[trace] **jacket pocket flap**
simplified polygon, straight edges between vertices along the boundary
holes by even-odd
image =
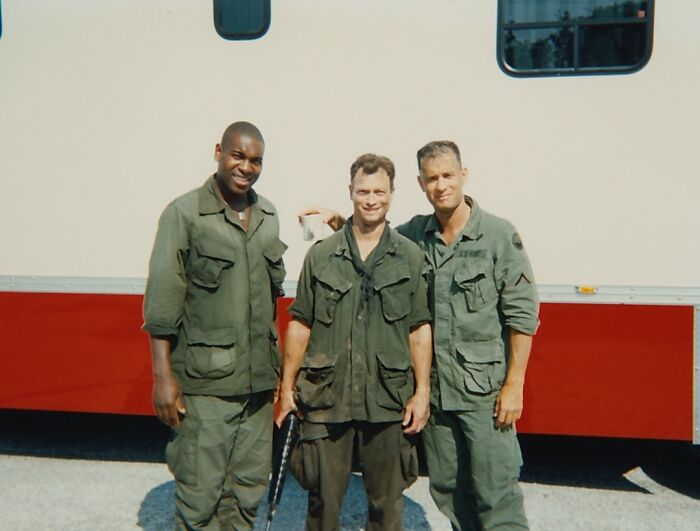
[[[500,339],[493,339],[495,340],[476,342],[467,342],[457,345],[457,350],[461,358],[466,362],[479,363],[505,362],[505,357],[503,344]]]
[[[278,262],[282,257],[284,253],[288,248],[288,247],[283,241],[278,238],[275,238],[271,245],[264,251],[263,250],[263,255],[271,262]]]
[[[226,244],[210,239],[200,238],[196,244],[196,248],[199,254],[199,255],[220,260],[224,260],[230,262],[235,262],[235,253],[230,244]]]
[[[314,353],[311,355],[306,355],[301,365],[302,368],[314,368],[318,369],[334,367],[336,363],[335,358],[323,353]]]
[[[462,285],[466,283],[471,283],[486,277],[486,271],[488,271],[487,263],[478,259],[467,264],[455,271],[454,278],[455,282],[459,285]]]
[[[410,279],[410,272],[408,266],[402,263],[395,267],[387,268],[379,268],[374,271],[375,288],[379,290],[392,285],[397,284],[405,280]]]
[[[400,370],[405,371],[411,366],[411,361],[410,357],[396,352],[377,352],[377,357],[382,366],[388,369]]]
[[[236,341],[236,331],[230,328],[221,328],[205,329],[197,327],[191,327],[187,329],[187,340],[188,344],[198,344],[210,346],[225,346],[234,344]]]
[[[314,274],[315,278],[320,282],[333,290],[343,294],[350,290],[352,286],[351,282],[339,276],[338,272],[332,268],[328,267],[320,267]]]

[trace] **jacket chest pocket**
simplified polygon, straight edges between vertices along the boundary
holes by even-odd
[[[375,289],[379,292],[381,300],[382,312],[386,321],[390,322],[397,321],[405,317],[409,314],[411,307],[410,289],[408,285],[410,278],[410,272],[406,264],[400,264],[395,267],[393,267],[375,271]]]
[[[458,293],[462,294],[465,300],[468,311],[473,312],[480,310],[496,299],[496,291],[492,276],[492,264],[487,260],[475,260],[459,265],[457,270],[454,275],[454,280],[456,287]]]
[[[335,271],[328,269],[320,269],[315,275],[316,280],[314,294],[314,320],[318,321],[329,326],[333,321],[336,307],[340,299],[349,291],[352,286],[350,282],[344,279]]]
[[[189,275],[193,284],[210,291],[214,291],[219,288],[222,271],[229,268],[233,267],[235,254],[232,247],[213,240],[201,239],[196,242],[195,249],[195,255],[191,260]]]

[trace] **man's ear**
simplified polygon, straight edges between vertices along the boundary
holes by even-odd
[[[222,152],[221,144],[217,143],[215,147],[214,160],[218,162],[220,160]]]

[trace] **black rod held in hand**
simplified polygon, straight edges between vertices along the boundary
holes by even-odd
[[[294,412],[290,412],[285,419],[280,430],[280,436],[281,444],[275,457],[268,496],[268,513],[267,518],[266,531],[270,531],[272,520],[275,515],[280,500],[291,453],[295,446],[299,435],[299,419]]]

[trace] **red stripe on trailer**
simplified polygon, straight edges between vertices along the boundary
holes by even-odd
[[[655,438],[692,441],[693,392],[694,306],[684,306],[550,303],[542,305],[540,317],[543,325],[535,338],[533,351],[528,368],[525,392],[525,414],[517,426],[521,432],[641,438]]]
[[[686,306],[544,303],[541,312],[542,327],[536,336],[526,382],[524,415],[517,427],[521,432],[555,434],[692,440],[694,307]],[[3,337],[0,408],[140,414],[150,414],[151,372],[147,336],[140,330],[142,295],[126,295],[1,292],[0,297],[0,333]],[[279,304],[279,323],[282,334],[290,318],[286,311],[291,299],[282,299]]]
[[[0,292],[0,335],[3,339],[3,368],[0,372],[0,404],[2,408],[138,414],[152,414],[150,357],[146,333],[140,332],[142,296],[104,294],[32,293]]]

